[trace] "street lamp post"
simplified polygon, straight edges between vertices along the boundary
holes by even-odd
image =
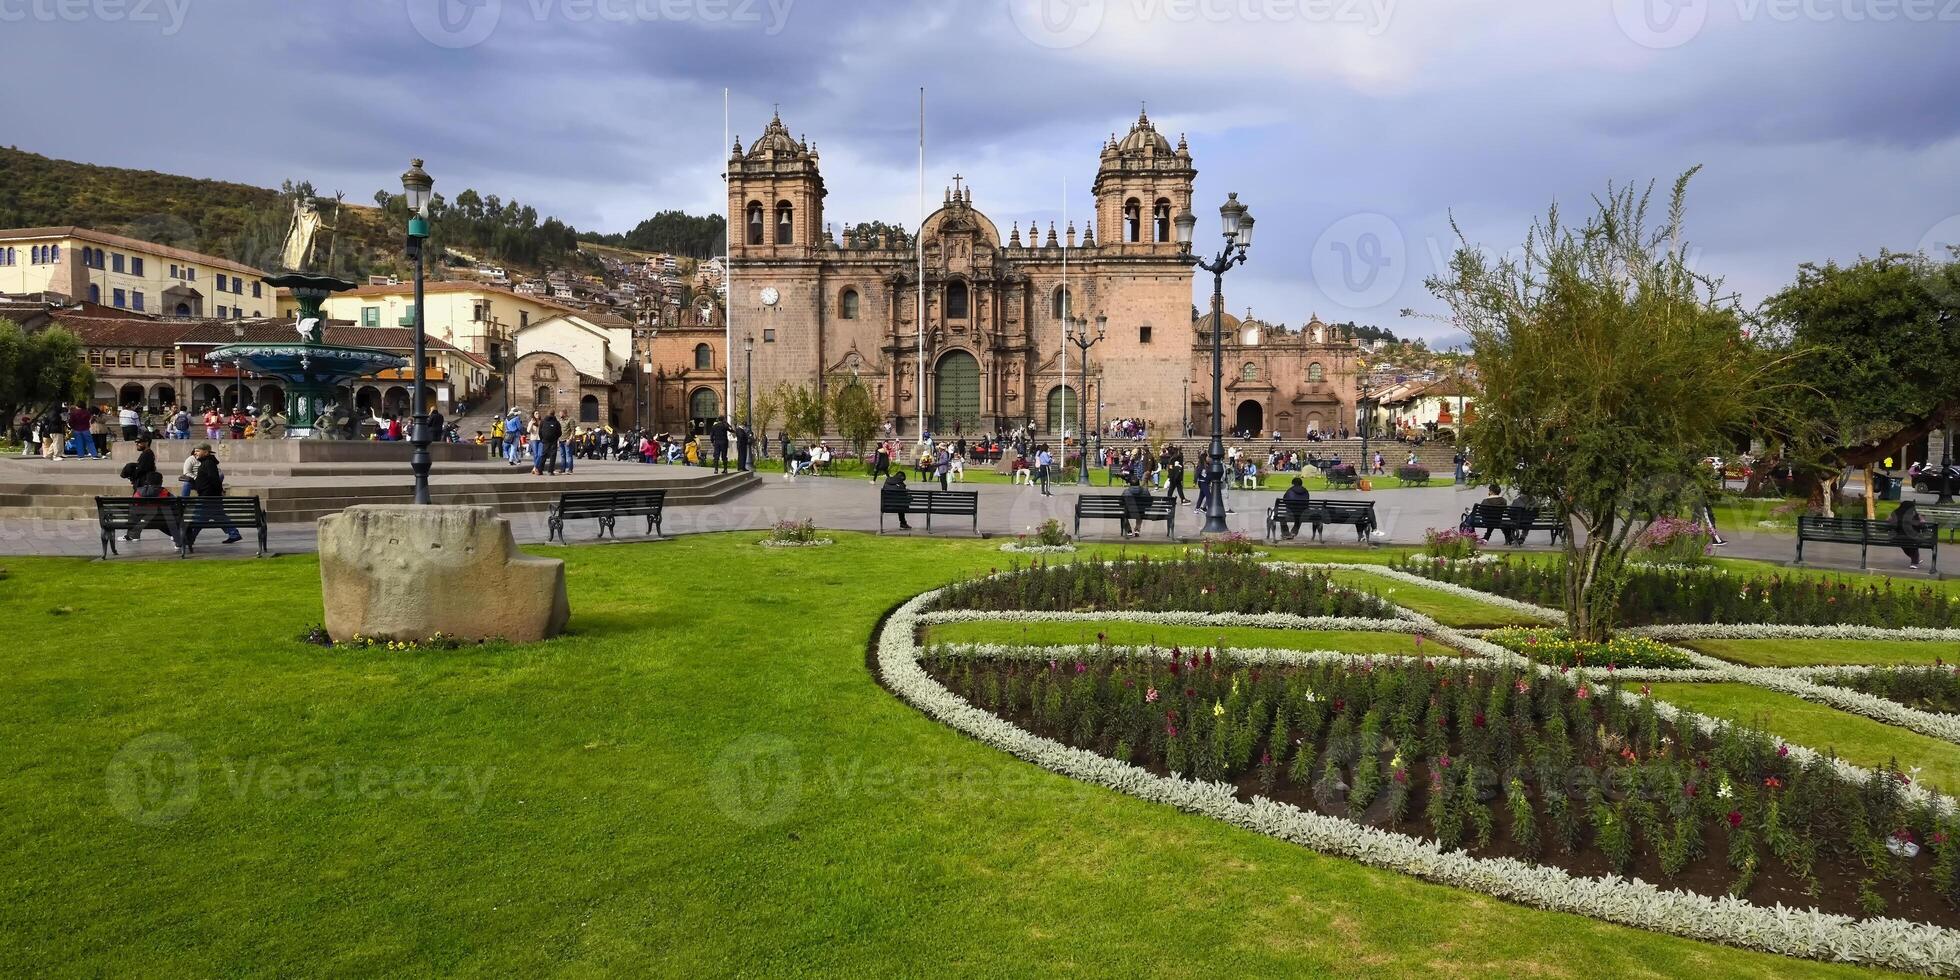
[[[1065,339],[1080,350],[1080,391],[1078,399],[1078,433],[1087,433],[1086,406],[1082,399],[1087,395],[1087,355],[1090,348],[1105,338],[1107,318],[1105,314],[1096,317],[1096,329],[1094,337],[1089,334],[1087,317],[1065,319]],[[1081,486],[1089,486],[1089,439],[1080,438],[1081,459],[1078,482]]]
[[[412,159],[411,166],[402,176],[405,199],[411,215],[408,223],[405,252],[412,264],[414,309],[413,316],[414,341],[413,345],[414,369],[411,439],[412,448],[411,467],[414,477],[414,500],[417,505],[430,504],[429,475],[432,465],[429,447],[432,438],[428,430],[426,376],[426,351],[424,285],[424,244],[429,235],[427,215],[434,180],[422,169],[422,159]]]
[[[755,340],[753,334],[745,334],[743,345],[745,358],[744,395],[744,409],[742,425],[750,430],[749,443],[753,455],[756,440],[752,429],[753,421],[752,365]],[[745,461],[749,469],[755,469],[754,458]]]
[[[1222,277],[1227,270],[1244,262],[1252,239],[1253,220],[1234,192],[1220,209],[1224,247],[1209,263],[1193,253],[1192,247],[1196,218],[1186,207],[1174,219],[1181,258],[1214,275],[1212,338],[1212,377],[1210,459],[1208,470],[1210,487],[1203,533],[1224,533],[1228,531],[1226,522],[1224,454],[1222,435]]]
[[[1370,429],[1372,428],[1373,410],[1377,403],[1375,399],[1365,396],[1357,401],[1357,425],[1362,441],[1360,464],[1358,470],[1360,474],[1367,475],[1373,469],[1369,450]]]

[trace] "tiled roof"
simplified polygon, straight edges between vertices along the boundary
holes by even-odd
[[[85,345],[99,347],[123,347],[166,348],[174,346],[195,325],[195,321],[75,316],[64,311],[54,317],[56,323],[76,334]]]
[[[299,336],[291,321],[282,319],[238,320],[202,320],[75,317],[63,313],[55,320],[75,333],[89,346],[166,347],[181,345],[214,347],[239,342],[235,327],[245,327],[245,343],[298,342]],[[407,328],[385,328],[328,325],[326,336],[328,343],[395,351],[413,349],[413,331]],[[432,337],[426,339],[426,348],[432,351],[458,350],[446,342]]]
[[[243,273],[256,280],[266,274],[262,270],[227,259],[193,251],[75,226],[48,226],[30,228],[0,229],[0,242],[31,239],[54,238],[71,238],[88,241],[92,243],[175,259],[231,272]]]
[[[585,310],[536,294],[520,294],[509,288],[471,281],[441,281],[437,282],[426,282],[424,288],[425,294],[469,292],[503,295],[507,297],[561,310],[565,312],[583,314]],[[413,282],[403,282],[395,285],[367,285],[335,295],[344,297],[399,296],[413,295]]]

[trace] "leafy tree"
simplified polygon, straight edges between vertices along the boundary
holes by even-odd
[[[840,432],[852,445],[855,453],[862,455],[866,444],[877,434],[881,424],[881,417],[869,390],[858,377],[852,376],[831,386],[831,416]]]
[[[626,234],[598,236],[595,240],[608,244],[646,251],[660,252],[700,259],[723,255],[726,250],[726,223],[723,215],[694,216],[678,210],[668,209],[642,221]]]
[[[826,412],[825,402],[821,393],[808,386],[783,382],[776,388],[776,400],[784,416],[784,427],[793,441],[815,440],[823,434]]]
[[[775,389],[758,392],[753,399],[753,418],[750,423],[752,428],[759,438],[765,437],[769,429],[781,412],[780,394],[782,389],[780,385]]]
[[[1795,416],[1803,425],[1765,433],[1773,449],[1781,451],[1816,508],[1828,514],[1832,496],[1826,491],[1847,469],[1871,467],[1942,425],[1960,409],[1960,262],[1888,251],[1847,265],[1805,263],[1793,283],[1764,302],[1758,312],[1766,343],[1780,348],[1807,350],[1813,355],[1788,361]]]
[[[1580,639],[1599,641],[1609,634],[1633,525],[1673,502],[1706,471],[1698,462],[1710,448],[1727,442],[1761,411],[1757,402],[1781,393],[1768,378],[1775,364],[1746,337],[1738,314],[1715,300],[1718,283],[1691,270],[1680,224],[1691,169],[1674,184],[1666,227],[1651,234],[1645,224],[1652,190],[1610,189],[1583,226],[1566,225],[1555,206],[1532,229],[1518,258],[1492,259],[1463,240],[1446,274],[1428,282],[1470,337],[1483,392],[1469,437],[1478,458],[1541,501],[1565,524],[1564,605],[1568,628]]]

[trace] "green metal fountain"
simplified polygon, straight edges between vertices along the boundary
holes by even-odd
[[[331,422],[338,406],[338,390],[349,381],[384,370],[406,368],[409,359],[383,350],[326,343],[327,320],[320,307],[331,294],[353,289],[357,284],[329,276],[302,273],[288,273],[264,277],[262,281],[275,288],[290,288],[300,307],[294,324],[299,340],[292,343],[236,343],[216,348],[204,356],[206,361],[223,364],[242,363],[246,371],[283,380],[286,397],[287,438],[335,438],[338,430]]]

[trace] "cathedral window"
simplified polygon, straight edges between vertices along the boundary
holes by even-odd
[[[840,318],[848,320],[857,319],[859,315],[860,300],[859,295],[855,289],[845,289],[840,297],[839,310]]]
[[[757,246],[765,244],[764,211],[763,206],[758,202],[751,202],[747,208],[747,244]]]
[[[694,350],[695,369],[711,370],[713,366],[712,350],[708,344],[697,344]]]
[[[948,284],[945,294],[945,316],[949,318],[966,318],[969,314],[968,290],[964,283],[956,281]]]
[[[781,201],[776,207],[776,226],[775,243],[779,245],[793,244],[793,207],[788,201]]]
[[[1154,241],[1164,243],[1172,241],[1171,228],[1171,215],[1170,204],[1168,200],[1159,198],[1153,207]]]
[[[1318,383],[1323,381],[1325,374],[1323,365],[1317,361],[1309,364],[1307,372],[1307,380],[1312,383]]]
[[[1257,381],[1259,377],[1259,370],[1257,365],[1252,362],[1247,362],[1242,366],[1241,375],[1243,381]]]
[[[1140,241],[1140,202],[1133,198],[1125,203],[1123,211],[1124,215],[1124,231],[1125,241],[1135,243]]]
[[[1058,320],[1064,318],[1070,311],[1072,307],[1072,300],[1066,287],[1058,285],[1052,296],[1052,317]]]

